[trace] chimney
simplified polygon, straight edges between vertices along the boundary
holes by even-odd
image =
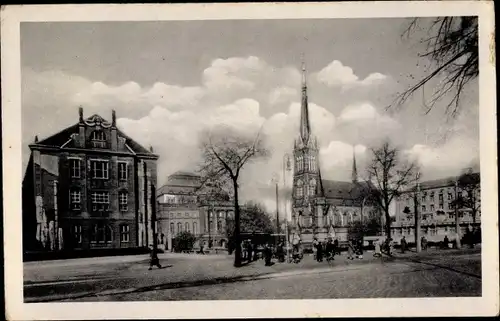
[[[77,143],[80,148],[84,148],[85,146],[85,127],[83,117],[83,107],[80,106],[79,109],[79,124],[78,141]]]
[[[154,151],[152,146],[150,146],[150,152],[153,153]]]
[[[112,110],[112,117],[111,136],[111,148],[113,151],[117,151],[118,149],[118,138],[116,126],[116,114],[115,110]]]
[[[34,143],[38,143],[38,135],[35,135],[34,142]]]

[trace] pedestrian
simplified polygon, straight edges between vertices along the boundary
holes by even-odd
[[[363,259],[363,240],[361,239],[359,239],[357,243],[357,258],[359,259]]]
[[[443,244],[444,242],[444,248],[447,249],[448,249],[449,245],[449,240],[447,236],[447,234],[444,238]]]
[[[406,250],[407,244],[407,242],[404,235],[403,238],[402,238],[400,243],[401,249],[401,253],[403,253],[404,254]]]
[[[333,260],[335,255],[335,251],[334,246],[331,239],[329,239],[325,247],[325,254],[327,258],[327,260]]]
[[[285,260],[284,250],[283,243],[280,242],[278,245],[277,250],[277,255],[279,262],[284,262]]]
[[[337,238],[336,237],[333,243],[334,253],[335,254],[336,254],[340,255],[339,242]]]
[[[380,240],[376,240],[375,243],[375,250],[373,256],[376,257],[380,257],[382,256],[381,249],[381,244]]]
[[[348,243],[348,254],[347,259],[352,260],[354,259],[354,250],[353,245],[351,240],[349,240]]]
[[[421,246],[422,250],[426,250],[427,248],[427,241],[425,237],[426,236],[422,236],[421,241]]]
[[[318,242],[317,245],[317,252],[316,254],[317,258],[317,262],[322,262],[323,260],[323,247],[321,242]]]
[[[269,266],[273,264],[271,264],[272,256],[272,252],[271,247],[267,244],[266,244],[264,249],[265,265],[265,266]]]
[[[249,240],[249,242],[247,242],[247,253],[248,257],[247,258],[248,262],[252,262],[253,257],[252,256],[252,244]]]
[[[154,266],[156,266],[160,269],[162,268],[161,263],[160,265],[159,260],[157,252],[158,251],[154,246],[151,250],[151,255],[150,262],[148,270],[152,270],[153,265]]]
[[[204,251],[204,242],[201,242],[200,240],[200,248],[199,253],[203,255],[205,254]]]

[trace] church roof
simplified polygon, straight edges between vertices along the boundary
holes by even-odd
[[[369,194],[371,187],[368,182],[352,182],[329,180],[324,180],[324,178],[321,182],[323,187],[323,194],[325,198],[336,199],[359,199],[365,195]]]

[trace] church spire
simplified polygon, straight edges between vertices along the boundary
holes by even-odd
[[[306,62],[302,61],[302,94],[301,111],[300,134],[302,140],[304,144],[307,144],[310,136],[310,125],[308,107],[307,87],[306,80],[306,70],[305,63]]]
[[[352,182],[355,183],[358,181],[357,168],[355,154],[355,149],[353,146],[353,156],[352,173]]]

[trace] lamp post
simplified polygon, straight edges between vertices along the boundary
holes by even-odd
[[[288,219],[287,206],[286,185],[286,176],[287,172],[291,171],[291,166],[290,155],[285,153],[283,157],[282,167],[283,173],[283,182],[284,194],[283,198],[284,202],[285,226],[286,238],[286,249],[287,261],[290,262],[290,257],[289,252],[290,248],[289,243],[289,230]]]

